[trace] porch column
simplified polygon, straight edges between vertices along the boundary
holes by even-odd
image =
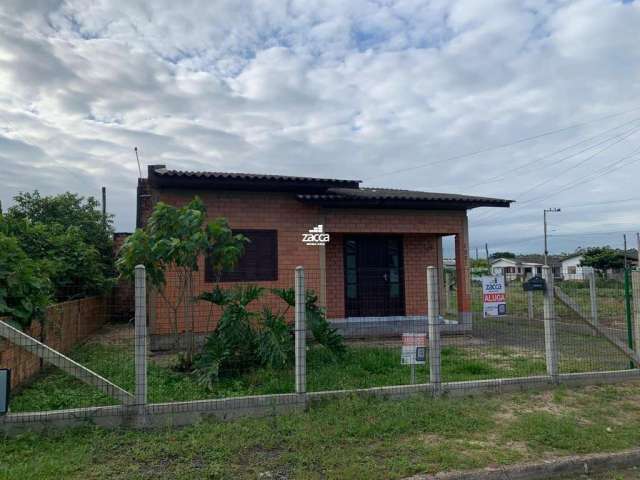
[[[470,272],[468,262],[469,255],[468,250],[468,222],[465,214],[462,231],[455,235],[455,243],[457,298],[458,316],[458,320],[465,328],[471,328],[472,317],[471,308],[471,285]]]

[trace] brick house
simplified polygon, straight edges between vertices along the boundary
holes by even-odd
[[[184,205],[197,195],[204,201],[210,218],[225,217],[234,231],[245,234],[251,241],[236,271],[223,274],[222,286],[250,283],[268,287],[292,287],[294,268],[299,265],[305,267],[306,287],[316,292],[330,319],[344,325],[369,319],[380,321],[422,318],[426,315],[426,266],[443,266],[442,236],[455,235],[458,318],[450,322],[469,327],[471,319],[469,291],[467,210],[478,207],[509,207],[509,200],[460,195],[360,187],[359,181],[270,175],[169,170],[162,165],[148,166],[148,179],[140,179],[138,187],[137,225],[143,227],[155,203],[160,201],[177,206]],[[167,308],[158,294],[150,303],[150,330],[153,346],[160,347],[162,338],[170,333]],[[214,287],[205,258],[200,263],[196,288],[198,293]],[[308,245],[303,242],[303,235],[321,229],[331,237],[326,245]],[[196,321],[194,329],[199,334],[213,329],[216,320]],[[197,319],[204,319],[208,305],[198,306]],[[169,281],[164,295],[176,295]]]

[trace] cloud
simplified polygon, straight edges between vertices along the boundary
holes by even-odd
[[[561,2],[541,0],[481,2],[476,0],[302,1],[107,1],[71,0],[66,2],[9,0],[0,6],[0,122],[1,200],[5,206],[18,190],[38,188],[49,193],[71,189],[96,196],[105,184],[119,229],[131,230],[135,218],[134,195],[137,171],[133,147],[138,145],[145,163],[165,163],[171,167],[362,178],[371,185],[501,196],[520,200],[510,211],[471,213],[471,245],[488,243],[501,249],[540,250],[540,210],[547,207],[601,202],[589,208],[568,207],[555,218],[557,241],[551,248],[569,250],[589,242],[619,242],[619,234],[593,237],[590,232],[632,230],[638,201],[602,204],[632,196],[640,169],[634,157],[619,161],[639,145],[640,110],[632,111],[640,92],[640,53],[635,45],[640,16],[640,3],[592,0]],[[582,125],[533,140],[472,155],[467,154],[576,123]],[[629,137],[615,144],[612,137],[630,131]],[[506,171],[504,180],[490,180]]]

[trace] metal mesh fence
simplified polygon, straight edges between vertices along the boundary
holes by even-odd
[[[403,386],[433,382],[462,382],[455,388],[473,388],[474,382],[493,379],[514,379],[568,373],[630,369],[624,282],[594,277],[548,282],[546,292],[524,290],[524,279],[509,279],[500,291],[505,297],[488,296],[480,274],[432,268],[430,284],[426,268],[408,270],[393,261],[386,268],[360,268],[346,259],[335,274],[331,269],[307,268],[297,274],[293,267],[275,272],[239,271],[231,277],[205,275],[203,271],[172,270],[162,285],[146,284],[146,292],[138,289],[138,317],[146,318],[147,330],[135,328],[133,283],[107,295],[67,301],[50,307],[43,322],[37,322],[24,332],[3,329],[0,347],[0,367],[12,368],[14,385],[11,412],[36,412],[93,406],[231,399],[224,407],[246,408],[247,402],[239,397]],[[505,304],[503,310],[487,311],[487,300]],[[136,362],[147,378],[136,376]],[[176,412],[190,408],[182,403]]]

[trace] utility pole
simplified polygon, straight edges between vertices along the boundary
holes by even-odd
[[[637,268],[640,268],[640,232],[637,232],[636,234],[637,246],[636,244],[637,254]]]
[[[554,213],[562,211],[560,208],[550,208],[548,209],[544,209],[543,217],[544,225],[544,265],[547,266],[548,264],[548,252],[547,229],[547,213]]]
[[[489,260],[489,254],[488,243],[485,243],[485,248],[486,258],[488,262]]]
[[[476,261],[479,259],[478,248],[477,246],[475,249],[475,257]]]
[[[105,229],[107,224],[106,201],[106,187],[102,185],[102,211],[103,225]]]

